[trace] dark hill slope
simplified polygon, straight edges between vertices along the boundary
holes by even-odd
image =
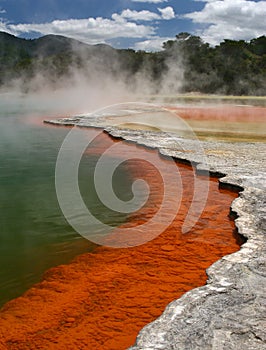
[[[170,40],[164,43],[164,50],[160,52],[149,53],[142,51],[135,51],[131,49],[119,50],[103,44],[95,45],[88,45],[77,40],[57,35],[47,35],[37,39],[29,40],[18,38],[5,32],[0,32],[0,87],[12,83],[15,79],[19,78],[25,88],[29,89],[31,80],[38,72],[47,82],[51,82],[56,89],[58,83],[62,82],[62,77],[71,78],[71,74],[78,71],[85,79],[97,79],[97,73],[103,73],[101,78],[110,76],[115,79],[123,78],[127,85],[134,87],[137,78],[148,78],[149,83],[153,83],[154,89],[153,93],[165,93],[170,94],[195,91],[206,93],[213,93],[243,95],[266,95],[266,37],[262,36],[247,42],[243,40],[226,40],[212,48],[208,43],[204,43],[201,38],[187,33],[181,33],[177,35],[175,40]]]

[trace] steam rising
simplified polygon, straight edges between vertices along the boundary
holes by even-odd
[[[178,93],[182,87],[183,70],[180,64],[173,64],[173,58],[164,61],[163,66],[150,64],[152,59],[150,53],[138,52],[138,67],[134,66],[136,62],[132,62],[132,50],[124,50],[120,52],[106,45],[87,46],[71,40],[71,48],[65,52],[59,52],[60,59],[58,64],[58,53],[55,60],[52,55],[48,58],[43,51],[39,50],[33,64],[15,79],[7,79],[2,86],[1,91],[20,93],[45,100],[62,106],[62,111],[76,112],[82,113],[115,103],[138,100],[143,97],[160,93],[168,94]],[[164,67],[164,75],[160,69]]]
[[[176,40],[169,40],[164,43],[164,51],[149,53],[144,51],[122,50],[117,50],[107,45],[102,44],[91,46],[66,37],[50,35],[31,41],[16,38],[5,33],[1,33],[4,53],[1,57],[0,66],[1,70],[0,81],[1,91],[12,91],[47,100],[47,104],[56,103],[64,113],[86,113],[102,107],[117,103],[131,101],[149,101],[150,97],[156,95],[176,95],[183,92],[199,92],[207,94],[244,95],[265,95],[265,74],[262,68],[264,54],[265,36],[250,41],[250,43],[226,40],[217,47],[212,48],[199,37],[186,33],[181,33],[176,36]]]

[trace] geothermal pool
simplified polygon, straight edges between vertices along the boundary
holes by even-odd
[[[205,209],[196,225],[189,233],[184,235],[180,230],[192,199],[194,173],[188,165],[177,164],[183,181],[183,192],[181,206],[174,221],[165,232],[153,240],[141,246],[124,249],[117,249],[98,247],[77,235],[65,221],[56,202],[54,183],[54,168],[58,150],[69,129],[41,125],[43,114],[27,108],[22,112],[21,106],[10,105],[6,103],[2,105],[1,120],[1,206],[1,288],[2,302],[19,295],[38,280],[46,268],[69,262],[73,257],[85,252],[90,252],[77,258],[72,263],[49,270],[45,273],[43,282],[34,286],[23,296],[5,305],[0,314],[1,340],[15,349],[18,343],[25,350],[29,346],[59,349],[63,347],[74,349],[78,344],[79,348],[110,349],[126,348],[131,345],[140,329],[160,315],[167,304],[192,288],[205,284],[206,280],[205,269],[221,257],[239,249],[241,238],[236,234],[233,221],[229,216],[229,206],[238,193],[219,188],[217,179],[211,179],[209,183],[210,189]],[[145,178],[152,189],[150,199],[145,207],[133,215],[113,215],[98,203],[95,196],[88,196],[93,190],[81,173],[93,172],[98,155],[115,142],[107,134],[101,134],[81,165],[80,179],[88,205],[103,219],[114,226],[129,225],[133,228],[154,215],[162,198],[162,182],[155,170],[142,161],[128,162],[116,175],[116,187],[120,197],[127,200],[132,178]],[[194,108],[170,106],[187,121],[193,113],[196,123],[199,112]],[[137,146],[127,143],[128,155],[134,155]],[[167,169],[169,160],[162,159]],[[220,120],[216,112],[214,121]],[[246,120],[235,121],[246,124]],[[147,153],[156,151],[144,149]],[[120,157],[119,152],[112,157]],[[209,121],[213,122],[213,114]]]
[[[210,190],[205,208],[195,227],[185,234],[181,232],[182,224],[190,206],[193,196],[194,173],[189,166],[179,164],[178,169],[182,178],[182,198],[180,207],[174,221],[167,230],[151,241],[139,246],[118,249],[101,247],[95,248],[92,252],[80,256],[71,263],[46,271],[43,282],[34,286],[21,298],[16,299],[5,305],[0,315],[1,340],[10,344],[20,344],[20,349],[26,349],[29,343],[32,347],[41,347],[58,349],[67,348],[74,348],[78,345],[81,350],[89,348],[110,350],[124,349],[133,344],[140,329],[160,315],[168,303],[195,287],[205,284],[207,278],[205,270],[212,263],[225,255],[238,250],[242,239],[236,234],[233,221],[229,216],[229,208],[233,199],[237,197],[237,193],[223,189],[219,189],[218,180],[202,177],[202,181],[209,181]],[[161,177],[152,165],[142,160],[134,160],[125,165],[132,177],[145,179],[149,184],[151,192],[147,205],[129,217],[129,221],[121,226],[135,227],[155,216],[163,196],[163,185]],[[106,134],[101,134],[90,152],[101,153],[115,142]],[[133,157],[138,146],[126,145],[128,149],[127,154]],[[167,170],[169,159],[163,159],[164,165]],[[145,153],[157,152],[145,149]],[[166,181],[171,182],[172,173]],[[7,329],[12,329],[11,334]],[[30,321],[34,319],[34,324]]]
[[[20,295],[34,283],[38,282],[44,271],[50,267],[69,262],[74,257],[86,251],[94,250],[94,245],[81,237],[69,226],[60,210],[55,193],[54,177],[57,154],[62,143],[69,130],[54,128],[43,125],[44,115],[51,113],[58,113],[56,109],[50,111],[43,105],[35,104],[21,98],[10,97],[5,95],[0,98],[0,203],[1,211],[0,236],[0,305],[9,300]],[[114,226],[125,221],[125,215],[112,213],[98,202],[93,192],[93,178],[88,182],[88,173],[92,174],[97,158],[93,155],[81,166],[81,184],[88,186],[86,190],[91,192],[86,203],[97,213]],[[115,179],[119,187],[120,194],[126,194],[128,190],[128,174],[121,168]],[[85,178],[82,173],[87,173]]]

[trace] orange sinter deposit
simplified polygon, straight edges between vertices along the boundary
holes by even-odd
[[[184,107],[167,107],[167,109],[177,112],[180,117],[184,119],[191,120],[197,120],[201,121],[210,120],[226,122],[246,122],[255,123],[253,122],[261,123],[265,123],[265,107],[246,106],[234,105],[226,105],[224,104],[220,106],[213,106],[191,107],[192,106]]]
[[[194,172],[190,166],[178,164],[178,168],[182,178],[182,199],[176,218],[168,228],[156,238],[142,245],[128,248],[119,248],[97,247],[94,252],[81,255],[68,265],[58,266],[47,271],[40,283],[35,285],[22,296],[7,303],[0,312],[0,349],[20,350],[41,349],[54,350],[73,349],[114,350],[125,349],[134,343],[136,337],[141,328],[159,316],[164,310],[167,304],[193,288],[204,285],[207,277],[205,272],[206,268],[223,256],[239,250],[240,241],[235,232],[234,222],[229,218],[230,203],[237,197],[237,193],[219,188],[217,179],[209,179],[209,190],[207,202],[203,213],[195,226],[186,234],[181,233],[182,224],[192,201],[193,194]],[[123,225],[132,227],[144,222],[153,216],[160,205],[163,194],[163,185],[161,176],[152,165],[143,160],[133,159],[126,164],[132,178],[142,178],[149,183],[151,191],[150,197],[145,207],[129,217],[129,223]],[[90,152],[100,154],[114,142],[107,134],[101,134],[96,140]],[[129,155],[134,156],[135,151],[140,148],[145,152],[158,152],[154,150],[148,150],[136,145],[123,143],[127,145]],[[167,169],[169,160],[162,159]],[[170,173],[167,181],[171,181]],[[119,157],[118,153],[114,156]]]

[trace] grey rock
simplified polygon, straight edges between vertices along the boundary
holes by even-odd
[[[241,190],[239,197],[232,203],[231,210],[237,214],[235,222],[239,233],[247,238],[247,242],[243,244],[239,251],[222,258],[207,269],[208,280],[205,286],[189,291],[180,298],[169,304],[161,316],[153,322],[144,327],[138,335],[135,345],[129,349],[134,350],[196,350],[200,349],[225,350],[259,350],[266,349],[266,268],[265,264],[266,256],[266,200],[265,191],[266,187],[265,174],[266,167],[265,163],[266,143],[201,142],[197,140],[181,138],[175,134],[158,132],[122,129],[104,124],[104,119],[96,118],[89,120],[68,120],[64,122],[87,126],[106,127],[106,131],[112,136],[121,138],[142,145],[158,149],[161,154],[188,161],[199,171],[208,171],[215,174],[221,174],[220,183],[230,186],[238,186]]]

